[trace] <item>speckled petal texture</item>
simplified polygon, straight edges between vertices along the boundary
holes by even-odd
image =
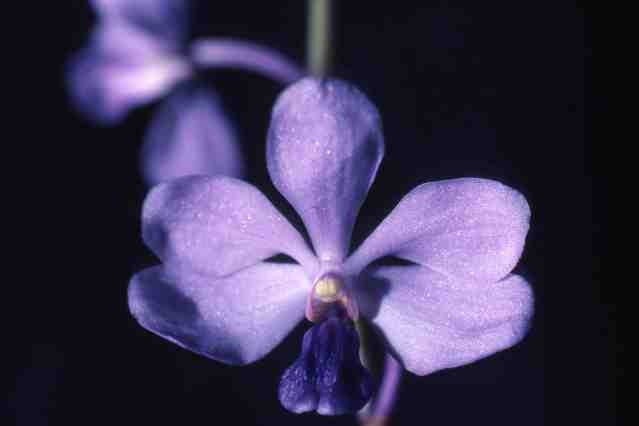
[[[162,261],[169,264],[171,268],[221,277],[227,275],[279,253],[286,253],[308,268],[313,269],[315,260],[303,239],[299,234],[260,191],[243,181],[227,177],[190,176],[177,179],[154,187],[146,198],[143,208],[143,239]]]
[[[506,276],[515,266],[522,252],[529,225],[530,211],[525,198],[518,192],[500,183],[485,179],[465,178],[428,183],[421,185],[404,197],[397,206],[347,262],[347,269],[357,272],[374,260],[383,256],[391,255],[406,259],[459,279],[484,282],[494,282]]]
[[[133,27],[112,23],[99,26],[94,33],[88,47],[81,50],[71,57],[66,68],[66,77],[71,100],[76,109],[97,123],[106,124],[115,124],[132,108],[154,100],[166,93],[174,84],[190,75],[191,71],[188,65],[176,55],[170,52],[162,42]]]
[[[147,269],[134,276],[129,286],[129,307],[133,315],[144,328],[164,338],[196,353],[230,364],[247,364],[262,358],[278,344],[303,317],[305,297],[310,284],[301,266],[289,264],[261,263],[222,279],[214,279],[192,274],[174,274],[159,266]]]
[[[198,86],[180,88],[168,98],[154,116],[146,136],[141,155],[142,168],[147,182],[151,185],[188,175],[222,175],[241,178],[244,166],[237,139],[235,130],[225,114],[218,98],[211,90]]]
[[[362,311],[368,317],[380,328],[391,349],[396,353],[406,369],[418,375],[425,375],[441,369],[450,368],[470,363],[516,344],[526,333],[533,310],[533,294],[527,282],[521,276],[511,275],[496,283],[476,282],[464,282],[420,266],[387,266],[364,272],[356,289]]]
[[[337,80],[320,80],[306,78],[289,87],[279,98],[274,106],[267,144],[267,161],[269,173],[274,184],[293,206],[302,218],[311,237],[316,253],[320,258],[341,261],[348,253],[353,225],[361,205],[374,178],[383,155],[384,148],[380,119],[376,108],[363,93],[347,83]]]

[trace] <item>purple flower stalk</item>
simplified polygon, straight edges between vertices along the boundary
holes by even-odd
[[[287,84],[300,78],[303,72],[283,56],[271,49],[244,41],[221,39],[205,39],[188,42],[189,24],[189,2],[182,0],[92,0],[98,19],[98,23],[87,46],[74,55],[67,66],[67,81],[72,102],[78,110],[94,122],[110,125],[120,122],[131,109],[151,102],[171,93],[152,123],[145,139],[142,160],[144,175],[150,185],[191,174],[221,174],[238,177],[242,176],[243,164],[237,144],[237,136],[216,94],[212,91],[192,82],[201,68],[240,68],[256,72]]]
[[[407,194],[358,249],[349,254],[352,227],[383,157],[384,146],[379,113],[365,95],[345,81],[306,78],[286,89],[275,104],[267,141],[267,166],[273,183],[302,217],[313,249],[259,190],[249,184],[229,177],[190,176],[159,185],[150,192],[143,207],[143,239],[163,263],[134,275],[129,286],[129,309],[143,327],[187,349],[225,363],[237,365],[252,363],[269,353],[304,316],[316,325],[305,334],[300,358],[283,374],[279,394],[281,403],[292,412],[317,411],[321,414],[338,414],[360,410],[374,391],[374,383],[356,356],[360,341],[351,324],[361,315],[369,319],[382,335],[389,352],[405,369],[419,375],[467,364],[514,345],[524,336],[533,310],[533,294],[525,279],[511,273],[522,252],[529,224],[530,209],[522,194],[495,181],[473,178],[456,179],[422,184]],[[404,259],[409,265],[382,266],[372,263],[386,255]],[[268,260],[283,252],[297,263],[276,263]],[[381,413],[392,403],[392,394],[376,402]],[[390,380],[398,380],[397,369],[390,369]]]

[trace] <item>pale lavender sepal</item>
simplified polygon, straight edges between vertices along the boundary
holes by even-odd
[[[101,21],[122,23],[127,25],[134,26],[158,38],[162,38],[166,42],[172,43],[174,47],[180,46],[188,36],[190,10],[189,1],[185,0],[91,0],[93,7]]]
[[[380,328],[388,344],[407,370],[419,375],[425,375],[439,370],[468,364],[514,345],[525,336],[533,311],[533,293],[528,283],[520,276],[510,275],[498,282],[463,282],[420,266],[383,266],[364,272],[356,289],[362,312]]]
[[[177,54],[176,50],[164,40],[134,26],[123,23],[111,21],[106,21],[98,24],[91,34],[88,44],[94,51],[108,57],[114,57],[127,62],[136,62],[138,63],[149,62],[158,57],[162,57],[172,53]]]
[[[244,170],[244,164],[237,139],[236,130],[228,119],[222,107],[218,96],[211,90],[204,87],[188,85],[177,90],[166,99],[155,114],[146,135],[141,154],[141,161],[144,177],[151,186],[163,182],[187,175],[222,175],[234,177],[242,177]]]
[[[271,351],[295,326],[303,318],[305,297],[311,283],[300,265],[273,263],[260,263],[222,279],[216,279],[193,274],[175,274],[158,265],[142,271],[134,276],[129,285],[128,300],[131,313],[144,328],[184,348],[213,359],[230,364],[248,364],[261,358]]]
[[[247,183],[233,178],[218,176],[188,176],[155,186],[145,198],[142,216],[142,229],[144,241],[164,263],[176,269],[218,277],[224,276],[283,252],[295,259],[309,270],[314,270],[316,262],[310,250],[301,236],[258,189]]]
[[[94,121],[104,124],[112,124],[122,119],[131,108],[150,102],[165,94],[178,82],[191,74],[191,68],[183,59],[172,52],[164,44],[145,33],[125,25],[112,23],[99,26],[93,34],[88,47],[81,50],[71,57],[66,68],[66,78],[71,99],[76,109]]]
[[[359,272],[376,259],[387,255],[396,256],[428,267],[436,271],[464,280],[487,282],[497,281],[507,275],[515,266],[522,252],[529,225],[530,209],[524,197],[516,191],[496,181],[474,178],[464,178],[429,183],[418,186],[401,200],[397,206],[346,262],[346,268],[353,273]]]
[[[273,183],[292,205],[302,218],[310,235],[318,257],[325,260],[342,261],[348,252],[353,225],[382,159],[384,148],[380,117],[375,107],[363,93],[348,83],[338,80],[321,80],[305,78],[286,89],[279,97],[274,107],[267,142],[267,165]]]

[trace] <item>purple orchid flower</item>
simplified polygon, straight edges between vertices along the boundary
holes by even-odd
[[[456,179],[422,184],[407,194],[357,250],[348,255],[353,224],[383,157],[384,147],[379,115],[374,105],[357,89],[343,81],[306,78],[284,90],[273,110],[267,145],[267,165],[273,183],[301,216],[314,250],[258,189],[242,181],[226,177],[188,176],[154,187],[145,201],[143,211],[143,240],[164,263],[135,274],[129,286],[129,307],[141,326],[187,349],[219,361],[234,365],[251,363],[267,355],[304,317],[316,323],[304,336],[301,357],[283,374],[278,395],[285,408],[295,412],[316,411],[322,414],[339,414],[359,410],[373,394],[375,384],[358,359],[359,340],[352,323],[362,315],[378,328],[390,352],[406,370],[419,375],[467,364],[514,345],[524,336],[532,314],[533,294],[524,278],[511,274],[522,252],[529,224],[530,209],[522,194],[495,181],[473,178]],[[385,266],[372,263],[388,255],[407,260],[407,266]],[[268,259],[283,252],[298,263],[277,263]]]
[[[87,46],[72,57],[67,68],[67,80],[71,99],[76,108],[94,122],[111,125],[121,121],[131,109],[148,103],[170,94],[147,134],[142,159],[144,174],[151,186],[180,176],[200,173],[242,176],[243,163],[238,151],[237,137],[217,96],[212,90],[186,83],[196,78],[198,69],[223,67],[245,69],[265,75],[287,84],[300,78],[303,72],[280,54],[265,47],[241,41],[222,39],[201,39],[188,43],[189,2],[182,0],[93,0],[92,4],[98,16],[98,23]]]

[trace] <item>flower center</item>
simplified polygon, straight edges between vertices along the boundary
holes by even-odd
[[[345,315],[353,320],[357,320],[359,312],[355,301],[346,283],[346,279],[342,274],[332,271],[321,274],[315,281],[307,302],[306,313],[307,319],[316,323],[320,322],[332,315],[341,316]]]
[[[305,334],[302,346],[302,353],[292,366],[287,369],[280,380],[279,397],[285,408],[297,413],[316,410],[318,413],[330,415],[356,412],[364,406],[374,392],[374,383],[371,375],[361,363],[359,356],[359,336],[354,324],[358,317],[358,308],[350,290],[349,279],[340,269],[340,265],[332,264],[324,264],[314,283],[308,298],[306,309],[306,318],[315,323]]]
[[[314,289],[314,296],[320,300],[325,303],[329,303],[337,301],[341,292],[343,288],[343,283],[339,276],[332,274],[327,274],[319,279],[316,283]]]

